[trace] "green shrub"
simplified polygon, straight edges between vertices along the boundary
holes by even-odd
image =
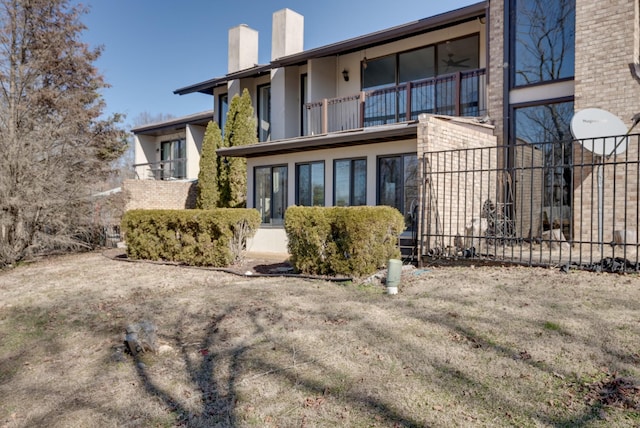
[[[240,258],[247,238],[252,237],[260,224],[259,212],[252,209],[215,209],[211,210],[133,210],[126,212],[121,223],[127,244],[127,256],[133,259],[164,260],[184,263],[188,265],[221,267],[229,265]]]
[[[286,210],[284,223],[288,241],[288,249],[292,266],[297,270],[304,273],[323,274],[331,273],[327,262],[328,254],[328,245],[331,238],[331,212],[327,208],[319,207],[305,207],[291,206]]]
[[[289,242],[288,246],[292,265],[301,272],[315,274],[337,274],[359,276],[370,274],[385,266],[389,258],[399,258],[398,238],[404,229],[404,220],[402,214],[394,208],[383,206],[373,207],[369,206],[353,207],[294,207],[287,208],[285,218],[285,228]]]

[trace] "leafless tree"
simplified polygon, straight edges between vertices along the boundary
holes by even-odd
[[[101,48],[93,49],[80,40],[84,26],[80,20],[86,9],[67,0],[0,0],[0,267],[21,260],[37,251],[83,245],[85,228],[91,221],[91,192],[95,183],[105,178],[113,162],[126,148],[124,135],[118,125],[119,115],[102,118],[104,102],[98,91],[108,86],[93,64],[101,53]]]

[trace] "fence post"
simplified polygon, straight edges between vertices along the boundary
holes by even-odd
[[[406,85],[406,121],[410,121],[411,119],[411,100],[412,84],[413,83],[409,82]]]
[[[461,115],[461,94],[462,78],[461,73],[460,71],[456,72],[455,88],[456,92],[455,97],[456,103],[455,108],[456,112],[456,116],[460,117]]]
[[[360,92],[359,105],[359,121],[360,121],[359,125],[360,128],[364,128],[365,109],[365,105],[366,97],[364,90]]]

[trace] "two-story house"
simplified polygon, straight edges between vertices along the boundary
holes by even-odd
[[[217,121],[223,123],[229,98],[247,88],[253,96],[258,122],[259,145],[219,150],[219,156],[246,156],[248,168],[248,206],[259,210],[264,224],[252,244],[252,249],[286,251],[286,239],[282,225],[285,209],[291,205],[351,206],[356,205],[392,205],[408,216],[418,204],[420,181],[418,169],[418,116],[423,113],[457,116],[482,117],[486,115],[486,27],[486,4],[479,3],[470,7],[315,49],[303,50],[303,17],[288,8],[277,12],[273,16],[271,64],[257,66],[257,32],[246,26],[238,26],[229,31],[229,75],[175,90],[178,95],[199,92],[213,95]],[[486,126],[478,125],[492,139]]]
[[[391,28],[309,50],[303,50],[304,18],[288,8],[273,14],[271,62],[257,66],[258,33],[243,24],[229,31],[228,74],[176,90],[181,95],[198,92],[213,96],[213,118],[223,127],[229,100],[246,88],[251,93],[257,118],[259,144],[218,150],[220,156],[247,158],[247,205],[258,209],[264,223],[250,246],[255,251],[286,252],[286,238],[282,225],[285,209],[292,205],[350,206],[355,205],[391,205],[406,216],[408,229],[417,232],[421,253],[440,254],[446,248],[469,249],[477,237],[491,235],[493,244],[535,251],[540,240],[566,240],[575,246],[613,241],[618,231],[623,231],[628,243],[637,242],[638,178],[628,170],[638,169],[637,138],[631,137],[624,157],[602,159],[592,156],[571,136],[570,123],[575,112],[592,106],[608,110],[630,125],[632,116],[639,111],[640,87],[636,81],[640,49],[639,2],[629,0],[601,3],[585,0],[491,0]],[[597,197],[594,175],[597,165],[603,165],[604,197]],[[495,248],[485,254],[497,255]]]

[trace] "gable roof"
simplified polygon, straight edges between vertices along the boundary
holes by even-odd
[[[260,65],[174,90],[174,94],[183,95],[196,92],[212,95],[215,87],[220,86],[231,80],[258,76],[268,73],[270,69],[302,64],[311,59],[337,55],[342,55],[360,50],[437,30],[446,27],[470,21],[486,15],[488,6],[486,0],[468,6],[380,31],[375,32],[298,53],[273,60],[270,64]]]

